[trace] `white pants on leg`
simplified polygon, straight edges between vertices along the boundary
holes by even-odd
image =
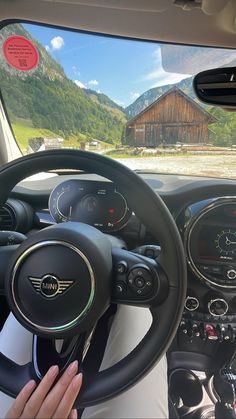
[[[148,375],[129,390],[121,395],[106,402],[86,409],[82,415],[83,419],[88,418],[106,419],[111,418],[147,418],[168,419],[168,401],[167,368],[166,359],[164,356],[161,361],[156,365]],[[151,317],[150,313],[147,309],[124,306],[120,306],[117,311],[111,329],[101,367],[101,370],[108,368],[116,363],[131,351],[139,342],[143,337],[149,328],[151,323]],[[0,351],[19,364],[23,364],[30,361],[32,348],[32,335],[18,323],[12,314],[10,314],[0,334]],[[0,417],[3,418],[13,402],[13,399],[0,392]]]
[[[85,409],[82,418],[98,419],[107,418],[115,419],[126,418],[149,418],[166,419],[169,417],[168,412],[168,396],[167,373],[167,364],[165,355],[158,364],[153,368],[151,372],[147,375],[132,388],[119,396],[101,404]],[[102,364],[100,369],[103,370],[108,368],[120,360],[135,348],[144,336],[150,327],[152,319],[148,309],[135,307],[123,306],[119,306],[109,336]]]
[[[0,351],[9,358],[21,365],[28,363],[32,358],[32,334],[23,327],[15,318],[12,313],[8,317],[6,321],[0,334]],[[15,400],[1,392],[0,393],[0,418],[4,418],[12,403]]]

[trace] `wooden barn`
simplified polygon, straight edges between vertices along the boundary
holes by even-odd
[[[208,143],[209,135],[209,124],[216,122],[215,118],[211,116],[208,112],[182,91],[176,87],[169,90],[127,123],[125,137],[125,143],[129,145],[136,146],[156,147],[159,145],[173,145],[177,143],[198,144]]]

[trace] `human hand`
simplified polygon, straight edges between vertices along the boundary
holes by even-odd
[[[55,386],[52,387],[55,380],[59,372],[58,366],[52,366],[37,387],[35,380],[29,381],[21,391],[14,402],[7,414],[5,419],[16,419],[20,418],[25,419],[31,419],[35,418],[40,419],[47,419],[51,418],[60,419],[77,419],[77,411],[73,409],[73,405],[79,393],[82,382],[82,374],[77,374],[78,370],[78,361],[73,361],[69,366]]]

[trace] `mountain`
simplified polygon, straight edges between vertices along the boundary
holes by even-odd
[[[93,90],[89,89],[85,89],[85,94],[95,103],[99,104],[105,109],[113,113],[114,117],[115,116],[123,122],[126,123],[127,118],[124,109],[113,101],[106,95],[102,93],[99,93]]]
[[[122,133],[126,120],[126,116],[122,108],[117,105],[107,96],[88,89],[83,89],[79,87],[71,80],[67,78],[63,69],[59,63],[46,51],[46,49],[29,34],[21,24],[12,24],[2,29],[0,33],[0,43],[13,34],[22,36],[31,40],[38,50],[39,60],[37,67],[33,70],[27,72],[17,70],[9,66],[3,56],[0,57],[0,83],[2,95],[7,109],[10,120],[13,123],[19,120],[29,121],[30,125],[36,128],[47,129],[65,138],[75,137],[80,138],[80,134],[84,134],[88,138],[93,138],[111,143],[119,142],[121,138]]]
[[[187,76],[190,74],[195,74],[201,71],[213,68],[227,66],[227,67],[236,65],[236,54],[235,50],[200,47],[166,44],[161,44],[161,60],[163,69],[167,72],[172,73],[186,74],[186,79],[183,80],[175,85],[185,92],[189,96],[195,100],[197,100],[192,87],[193,77]],[[155,87],[145,92],[133,103],[125,109],[127,115],[129,119],[134,117],[146,107],[152,103],[164,93],[170,89],[174,85],[164,85],[166,86]],[[205,106],[202,102],[201,106]]]
[[[171,88],[174,86],[169,84],[170,85],[159,86],[161,87],[155,87],[145,92],[140,96],[130,105],[125,109],[126,114],[128,118],[129,119],[130,119],[134,117],[138,114],[145,108],[151,104]],[[192,82],[193,78],[191,77],[186,79],[185,79],[175,85],[183,91],[189,96],[194,99],[196,99],[192,87]]]

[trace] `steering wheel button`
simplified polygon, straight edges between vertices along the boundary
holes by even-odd
[[[132,285],[134,281],[133,276],[132,278],[129,274],[128,281],[130,285]]]
[[[155,250],[152,248],[147,248],[145,251],[145,255],[146,257],[154,259],[155,257]]]
[[[126,291],[126,287],[125,284],[121,283],[117,283],[116,286],[116,293],[118,294],[122,294]]]
[[[143,288],[145,285],[145,280],[141,277],[137,277],[134,281],[135,284],[137,288]]]
[[[143,270],[138,270],[137,273],[138,276],[142,276],[144,274]]]
[[[118,274],[122,275],[126,272],[127,268],[127,266],[126,262],[120,262],[119,264],[118,262],[116,269]]]

